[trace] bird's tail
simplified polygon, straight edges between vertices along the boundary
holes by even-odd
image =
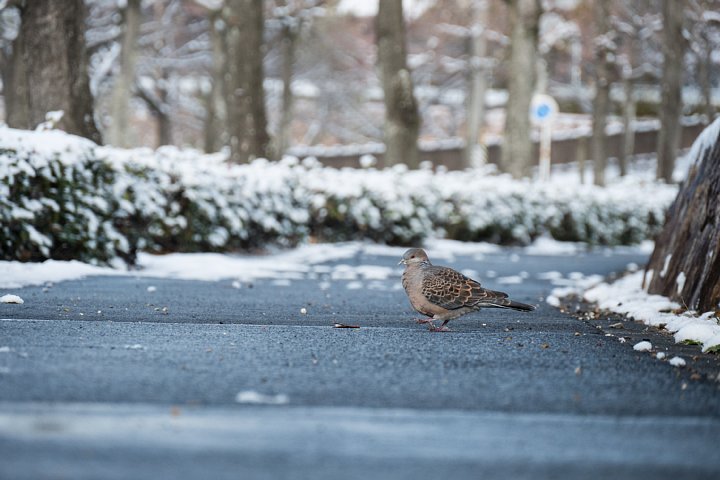
[[[535,306],[515,301],[506,298],[495,302],[490,306],[501,308],[508,308],[520,311],[524,311],[526,312],[533,311],[537,308]]]

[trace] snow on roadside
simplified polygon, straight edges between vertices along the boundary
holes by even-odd
[[[74,260],[68,261],[47,260],[41,263],[10,261],[0,261],[0,288],[11,289],[34,285],[41,285],[51,282],[57,282],[76,279],[94,275],[114,275],[123,274],[123,271],[107,267],[100,267]]]
[[[541,256],[555,256],[574,255],[589,248],[587,244],[575,242],[562,242],[554,239],[548,236],[542,236],[537,238],[529,245],[523,248],[524,253],[528,255]]]
[[[585,300],[597,304],[600,309],[618,314],[654,327],[663,328],[674,334],[675,343],[696,343],[702,345],[703,352],[720,350],[720,324],[713,311],[700,315],[696,312],[688,311],[681,313],[673,313],[681,308],[681,305],[663,296],[650,294],[643,290],[642,285],[644,272],[638,271],[629,274],[612,283],[599,282],[591,286],[583,286],[581,281],[572,286],[556,288],[546,301],[550,304],[556,306],[560,304],[560,298],[573,294],[581,295]]]
[[[26,263],[14,261],[0,261],[0,288],[13,288],[80,279],[91,276],[122,275],[150,278],[168,278],[188,280],[215,281],[232,278],[234,288],[240,288],[243,282],[251,282],[258,279],[300,280],[326,275],[334,280],[356,281],[361,280],[373,281],[384,280],[401,271],[396,265],[406,248],[357,241],[349,242],[321,244],[307,244],[293,249],[276,251],[266,255],[251,255],[208,253],[175,253],[164,255],[142,253],[138,254],[138,271],[96,266],[77,261],[63,261],[49,260],[39,263]],[[495,254],[503,250],[499,246],[481,242],[476,243],[437,239],[433,239],[424,243],[431,258],[440,262],[452,262],[457,255],[470,255],[479,260],[486,254]],[[330,266],[319,264],[353,259],[361,255],[384,256],[392,259],[388,267],[373,265],[361,265],[342,263]],[[151,293],[155,290],[151,285],[147,291]]]

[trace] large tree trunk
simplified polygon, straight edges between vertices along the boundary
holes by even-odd
[[[656,240],[656,245],[646,270],[645,279],[649,293],[664,295],[692,309],[702,312],[720,309],[720,201],[720,119],[718,119],[699,136],[692,148],[690,154],[694,163],[674,203],[669,211],[664,229]]]
[[[631,158],[634,153],[636,110],[636,102],[634,92],[634,82],[630,76],[626,75],[623,79],[623,87],[625,100],[623,106],[623,129],[622,146],[619,158],[619,162],[620,176],[625,176],[628,170],[628,166]]]
[[[469,80],[470,88],[469,100],[467,104],[467,123],[466,146],[464,157],[465,167],[471,167],[483,163],[483,149],[479,142],[479,135],[485,118],[485,96],[488,85],[487,42],[485,31],[488,26],[488,0],[480,0],[473,5],[473,34],[470,40]]]
[[[658,138],[657,178],[671,182],[677,152],[680,140],[682,107],[681,88],[682,89],[683,58],[685,43],[682,30],[685,0],[663,0],[663,44],[664,60],[662,82],[661,126]]]
[[[535,86],[535,79],[537,67],[537,46],[541,5],[539,0],[506,0],[509,5],[511,26],[511,46],[506,125],[501,155],[501,168],[517,179],[529,175],[533,160],[532,156],[531,127],[529,115],[530,105]]]
[[[223,145],[225,141],[227,120],[225,100],[226,96],[225,89],[225,75],[227,71],[225,53],[227,49],[225,42],[225,36],[221,24],[221,11],[209,11],[208,19],[210,24],[209,29],[212,59],[211,76],[211,86],[206,98],[206,115],[204,127],[204,150],[209,153],[218,151]]]
[[[128,0],[123,12],[123,31],[121,39],[121,46],[120,69],[113,87],[111,111],[111,122],[109,135],[111,144],[120,147],[128,147],[132,144],[131,135],[131,130],[129,126],[129,109],[132,96],[132,91],[135,81],[135,63],[137,52],[136,46],[139,33],[141,16],[140,6],[140,0]]]
[[[25,71],[14,72],[13,93],[22,95],[15,98],[8,118],[10,126],[25,129],[32,129],[44,121],[49,111],[63,111],[64,115],[55,126],[70,133],[86,137],[100,144],[101,137],[94,120],[93,101],[89,86],[85,40],[85,5],[83,0],[69,0],[64,2],[52,1],[40,1],[26,2],[21,8],[21,27],[13,47],[17,62],[22,62]],[[21,110],[13,111],[15,101]]]
[[[419,164],[419,155],[417,144],[420,122],[417,103],[414,94],[411,76],[406,64],[405,26],[403,17],[402,0],[379,0],[379,7],[376,19],[376,37],[378,49],[378,65],[380,70],[384,94],[385,114],[385,138],[386,150],[385,159],[386,165],[405,163],[411,168],[417,168]]]
[[[27,87],[25,68],[23,57],[23,39],[19,37],[13,42],[12,51],[9,56],[4,58],[3,67],[3,95],[5,103],[5,114],[8,125],[13,126],[19,126],[23,128],[29,124],[28,116]]]
[[[299,29],[292,25],[285,24],[282,28],[281,37],[282,62],[281,67],[281,78],[283,83],[281,115],[278,133],[278,154],[282,155],[289,148],[291,141],[291,123],[293,115],[293,104],[292,83],[293,71],[296,53],[297,41],[299,34]]]
[[[714,106],[712,102],[712,76],[711,72],[713,63],[712,56],[714,50],[706,33],[703,37],[703,59],[698,59],[699,65],[698,77],[700,84],[704,106],[703,111],[705,118],[705,124],[711,123],[714,118]]]
[[[610,69],[608,57],[610,53],[608,49],[608,40],[603,38],[607,35],[610,28],[609,23],[609,9],[606,1],[595,1],[594,6],[595,19],[598,31],[595,48],[595,96],[593,102],[591,155],[593,161],[594,185],[605,186],[605,172],[607,164],[606,137],[605,131],[607,118],[609,111]]]
[[[231,151],[231,162],[244,163],[256,158],[265,157],[272,158],[270,138],[268,133],[264,90],[263,86],[264,76],[263,59],[264,55],[263,38],[264,25],[263,12],[263,2],[259,0],[229,0],[224,9],[227,38],[228,79],[226,97],[228,128]]]

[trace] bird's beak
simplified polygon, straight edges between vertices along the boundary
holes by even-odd
[[[405,259],[401,259],[398,263],[398,265],[403,264],[405,264],[406,266],[407,263]]]

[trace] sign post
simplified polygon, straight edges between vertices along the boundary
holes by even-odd
[[[557,116],[559,108],[555,99],[548,95],[544,94],[534,94],[531,104],[530,115],[532,123],[540,128],[539,177],[542,181],[548,181],[550,177],[551,155],[552,125]]]

